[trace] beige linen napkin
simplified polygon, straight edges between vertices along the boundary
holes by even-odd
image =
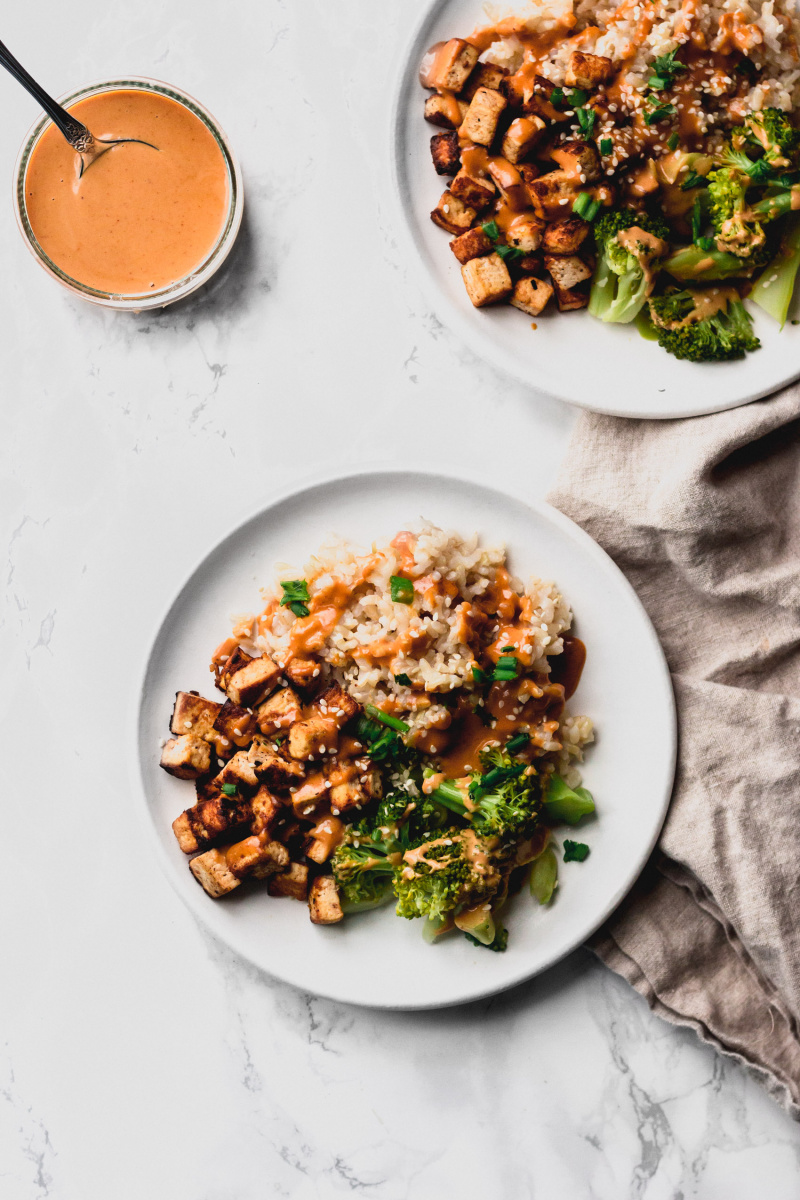
[[[769,399],[720,414],[680,421],[637,421],[584,414],[579,420],[551,502],[582,526],[609,552],[636,588],[660,636],[672,673],[679,715],[679,760],[672,802],[658,847],[633,892],[591,942],[598,956],[642,993],[660,1017],[695,1029],[701,1038],[748,1065],[795,1119],[800,1119],[800,580],[800,387],[792,387]],[[645,782],[648,763],[637,766]]]

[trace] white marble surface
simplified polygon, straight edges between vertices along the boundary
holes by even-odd
[[[163,879],[141,834],[128,781],[125,730],[131,687],[165,602],[189,567],[220,534],[271,490],[331,463],[442,461],[483,478],[495,476],[501,424],[504,468],[526,479],[532,496],[546,493],[574,417],[557,403],[531,395],[481,365],[441,327],[397,250],[383,184],[388,66],[419,9],[419,0],[275,0],[237,6],[200,0],[73,3],[69,22],[54,0],[6,11],[1,36],[55,93],[115,72],[157,75],[196,93],[223,122],[241,156],[248,198],[246,224],[230,270],[209,291],[179,309],[140,318],[112,315],[69,298],[30,261],[15,229],[8,197],[0,209],[3,437],[0,443],[0,515],[4,553],[1,639],[4,851],[0,883],[0,1194],[4,1200],[245,1200],[360,1195],[388,1200],[496,1197],[674,1200],[797,1197],[800,1132],[749,1079],[688,1036],[658,1022],[626,987],[582,951],[540,980],[488,1002],[430,1015],[375,1014],[304,996],[247,968],[197,926]],[[31,101],[4,76],[0,156],[7,174],[35,110]]]

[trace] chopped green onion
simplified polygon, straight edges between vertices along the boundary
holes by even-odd
[[[489,681],[490,677],[486,672],[474,665],[472,669],[472,674],[474,682],[480,685],[486,684]]]
[[[572,210],[578,216],[582,218],[591,205],[592,199],[590,192],[580,192],[573,201]]]
[[[706,178],[700,175],[694,171],[690,170],[680,185],[681,190],[688,190],[702,186],[707,186],[708,182]]]
[[[480,790],[487,790],[503,783],[510,779],[519,777],[525,768],[522,763],[511,768],[501,767],[496,767],[482,775],[478,782]]]
[[[510,644],[502,647],[501,648],[502,651],[512,651],[516,649],[516,645]]]
[[[678,132],[673,132],[667,140],[667,146],[670,151],[674,151],[679,147],[680,139]]]
[[[520,731],[513,736],[506,744],[505,748],[508,753],[514,754],[523,749],[530,743],[530,734],[524,731]]]
[[[410,726],[401,720],[385,713],[378,708],[372,705],[366,705],[365,710],[370,717],[396,731],[404,733],[410,731]]]
[[[585,211],[583,218],[587,223],[591,223],[593,221],[600,209],[601,205],[600,201],[593,199],[592,201]]]
[[[524,252],[517,248],[506,245],[495,245],[495,252],[505,261],[509,261],[513,262],[524,257]]]
[[[697,244],[701,235],[702,223],[702,209],[700,197],[697,197],[694,202],[691,215],[692,235],[693,243]]]
[[[655,90],[664,90],[671,86],[677,75],[686,71],[688,66],[676,60],[677,48],[665,55],[657,57],[652,64],[653,74],[648,81],[648,85]]]
[[[599,149],[601,154],[605,156],[610,155],[613,149],[613,139],[604,136],[599,143]]]
[[[715,249],[716,245],[715,240],[711,237],[699,237],[695,243],[703,250],[708,251]]]
[[[499,235],[499,228],[496,222],[493,220],[482,225],[482,230],[490,240],[495,241]]]
[[[229,796],[233,796],[237,794],[237,789],[234,784],[226,783],[221,786],[221,790],[225,795]]]
[[[493,674],[494,681],[511,681],[516,678],[519,672],[519,663],[516,657],[510,656],[501,656],[498,661]]]
[[[582,107],[578,107],[576,111],[582,134],[586,137],[590,137],[593,131],[596,121],[597,114],[593,109]]]
[[[645,123],[648,127],[677,114],[677,110],[674,104],[667,103],[663,103],[644,111],[644,117]]]
[[[589,97],[589,93],[582,89],[573,89],[570,93],[568,98],[571,104],[576,108],[585,104]]]
[[[587,844],[576,842],[565,838],[563,846],[564,851],[563,858],[564,862],[576,861],[581,862],[585,860],[591,850]]]
[[[554,107],[558,108],[564,102],[564,89],[557,87],[550,93],[549,101]]]
[[[281,581],[281,587],[284,593],[280,602],[280,606],[287,606],[296,617],[305,617],[309,615],[309,608],[305,602],[309,600],[308,583],[304,580]]]
[[[414,590],[413,583],[409,578],[397,575],[390,576],[390,591],[392,601],[409,605],[413,602]]]
[[[401,673],[399,674],[395,674],[394,678],[396,682],[404,686],[411,686],[411,680],[409,676],[405,673]]]

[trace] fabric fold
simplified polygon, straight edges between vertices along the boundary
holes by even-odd
[[[701,1038],[750,1067],[796,1120],[800,1117],[800,924],[794,918],[800,893],[800,388],[794,386],[769,399],[712,416],[669,422],[631,421],[584,413],[579,421],[550,501],[583,527],[609,552],[637,590],[661,639],[671,669],[679,717],[680,751],[673,798],[657,849],[636,888],[592,941],[598,955],[637,989],[663,1018],[695,1029]]]

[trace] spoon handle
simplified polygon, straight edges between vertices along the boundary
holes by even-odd
[[[77,150],[82,149],[87,137],[91,140],[91,135],[85,126],[74,118],[60,105],[35,81],[0,40],[0,65],[6,68],[39,103],[70,144]]]

